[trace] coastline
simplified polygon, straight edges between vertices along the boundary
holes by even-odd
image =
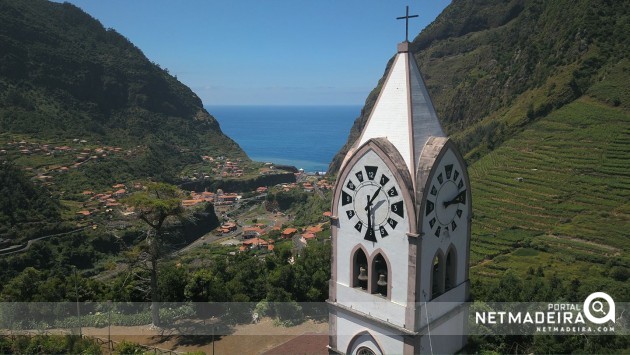
[[[352,125],[363,105],[321,105],[269,106],[206,105],[205,107],[218,121],[223,132],[236,141],[252,160],[260,162],[269,162],[279,165],[293,166],[307,173],[319,173],[326,172],[333,157],[346,141]]]

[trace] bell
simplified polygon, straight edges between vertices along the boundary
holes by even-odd
[[[366,270],[362,265],[360,268],[360,274],[358,276],[358,280],[363,281],[367,281],[368,279],[367,272],[366,274]]]
[[[387,286],[387,282],[386,275],[384,274],[380,274],[377,283],[378,286]]]

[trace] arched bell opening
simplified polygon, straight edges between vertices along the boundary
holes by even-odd
[[[368,262],[367,257],[363,249],[358,248],[355,252],[353,256],[352,269],[352,287],[359,288],[363,290],[367,290],[368,286]]]
[[[372,264],[372,268],[370,276],[371,278],[371,293],[379,295],[387,298],[389,295],[389,287],[391,283],[390,278],[391,276],[387,261],[382,254],[378,253],[373,259]]]
[[[432,300],[438,296],[444,292],[444,262],[442,254],[439,250],[436,254],[433,259],[432,265],[431,290]]]
[[[453,288],[457,285],[457,258],[455,249],[451,246],[450,250],[448,251],[446,259],[445,282],[445,292]]]

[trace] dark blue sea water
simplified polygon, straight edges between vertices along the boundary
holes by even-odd
[[[326,171],[328,166],[334,155],[346,141],[353,122],[360,112],[361,106],[211,106],[206,108],[218,121],[223,132],[236,141],[253,160],[281,164],[291,165],[309,172]]]

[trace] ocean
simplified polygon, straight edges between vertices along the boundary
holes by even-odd
[[[360,114],[361,106],[209,106],[205,108],[218,120],[223,132],[236,141],[245,151],[252,160],[264,162],[272,162],[278,164],[291,165],[309,172],[325,172],[334,155],[346,142],[353,122]]]

